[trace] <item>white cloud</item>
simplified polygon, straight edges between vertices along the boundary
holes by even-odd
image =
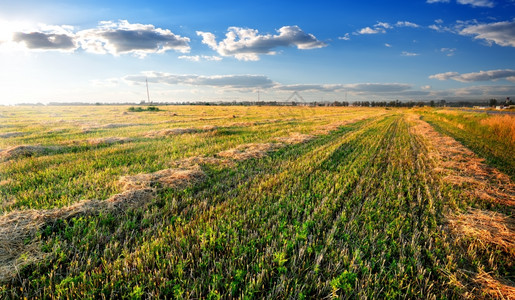
[[[293,46],[303,50],[310,49],[321,48],[327,46],[327,44],[318,40],[314,35],[306,33],[297,26],[283,26],[278,30],[276,35],[267,34],[261,35],[258,30],[238,27],[229,27],[225,39],[217,43],[215,34],[208,32],[197,31],[197,35],[202,36],[202,43],[206,44],[212,49],[216,51],[222,56],[233,56],[239,60],[254,61],[259,60],[259,55],[274,55],[278,53],[272,49],[279,47],[288,47]]]
[[[407,27],[416,28],[420,27],[419,25],[408,21],[398,21],[396,24],[397,27]]]
[[[346,40],[346,41],[350,40],[350,36],[349,33],[347,33],[343,36],[338,37],[339,40]]]
[[[181,85],[200,86],[215,87],[227,89],[240,89],[269,88],[274,86],[277,84],[267,77],[262,75],[219,75],[207,76],[190,74],[182,75],[159,72],[146,72],[141,75],[130,75],[123,78],[126,82],[137,84],[144,83],[147,78],[149,82],[169,84],[170,85]]]
[[[429,76],[430,79],[447,80],[451,79],[456,81],[465,82],[488,81],[502,80],[503,79],[510,81],[515,82],[515,70],[507,69],[500,70],[478,71],[480,72],[467,73],[461,74],[457,72],[449,72],[436,74]]]
[[[427,0],[426,3],[448,3],[451,1],[449,0]]]
[[[180,36],[173,33],[167,29],[155,28],[155,26],[150,24],[146,25],[142,24],[132,24],[125,20],[121,20],[117,22],[109,21],[100,22],[99,27],[78,32],[79,42],[82,48],[89,52],[101,54],[109,53],[114,55],[127,54],[132,54],[142,57],[151,53],[163,53],[170,50],[174,50],[178,52],[185,53],[190,52],[189,38]]]
[[[383,22],[379,22],[375,25],[373,26],[376,27],[381,27],[386,29],[390,29],[393,28],[389,23]]]
[[[443,20],[439,19],[437,19],[436,21],[435,19],[435,24],[429,25],[428,28],[439,32],[449,32],[456,33],[454,29],[450,27],[446,26],[443,25]]]
[[[431,75],[429,77],[430,79],[447,80],[452,78],[456,76],[459,76],[459,73],[457,72],[444,72],[446,73],[442,73]]]
[[[467,25],[459,31],[459,34],[464,35],[469,35],[474,36],[475,39],[481,39],[486,41],[489,43],[495,43],[501,46],[508,46],[515,47],[515,21],[503,21],[505,22],[500,22],[484,24]]]
[[[399,21],[392,25],[390,23],[384,22],[378,22],[374,25],[372,27],[368,26],[361,29],[353,33],[356,35],[365,34],[371,34],[386,33],[388,29],[392,29],[395,27],[407,27],[416,28],[420,27],[419,25],[412,22],[406,21]]]
[[[454,48],[441,48],[440,51],[445,54],[445,55],[449,57],[454,56],[456,49]]]
[[[370,27],[366,27],[361,29],[356,33],[361,34],[372,34],[383,33],[387,32],[385,30],[381,28],[377,28],[373,29]]]
[[[420,87],[422,88],[420,89],[425,90],[431,90],[432,86],[430,85],[425,85]]]
[[[368,27],[368,26],[361,29],[354,33],[355,34],[371,34],[386,33],[386,29],[391,29],[392,27],[389,23],[383,22],[378,22],[372,27],[374,28]]]
[[[190,56],[183,55],[178,57],[180,59],[192,61],[196,62],[205,61],[221,61],[222,59],[221,57],[217,56],[198,55]]]
[[[439,25],[433,24],[434,25],[430,25],[427,27],[436,31],[442,31],[442,29]]]
[[[389,48],[393,47],[392,46],[391,44],[387,43],[384,44],[384,45]]]
[[[491,8],[495,6],[495,4],[493,1],[487,0],[457,0],[457,3],[465,5],[470,5],[474,7],[487,7]]]
[[[74,32],[74,27],[67,25],[59,26],[55,25],[39,24],[37,29],[18,31],[12,32],[12,42],[22,45],[31,50],[40,50],[44,51],[53,50],[72,52],[80,48],[92,53],[105,54],[109,53],[114,55],[127,54],[132,54],[141,57],[151,53],[163,53],[170,50],[173,50],[184,53],[189,52],[190,48],[189,43],[190,39],[176,35],[167,29],[155,28],[154,25],[132,24],[125,20],[121,20],[117,22],[109,21],[102,21],[97,28],[90,29]]]
[[[435,95],[443,96],[452,99],[470,99],[471,97],[482,98],[492,98],[490,97],[501,98],[505,97],[508,95],[515,95],[515,85],[483,85],[481,86],[475,86],[467,87],[456,89],[452,89],[441,91],[434,92]]]
[[[417,53],[405,51],[404,51],[400,54],[403,56],[413,57],[414,56],[419,56],[419,54]]]

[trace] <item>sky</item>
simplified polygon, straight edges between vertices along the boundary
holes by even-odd
[[[306,101],[377,101],[478,100],[515,98],[515,0],[504,0],[318,1],[203,1],[131,1],[73,1],[56,0],[34,1],[0,1],[0,104],[64,102],[139,102],[147,99],[146,84],[147,79],[152,102],[208,101],[285,101],[297,91]]]

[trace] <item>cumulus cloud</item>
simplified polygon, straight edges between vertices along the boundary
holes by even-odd
[[[222,59],[221,57],[217,56],[198,55],[190,56],[184,55],[177,57],[180,59],[192,61],[196,62],[205,61],[221,61]]]
[[[220,75],[206,76],[190,74],[188,75],[183,75],[159,72],[147,72],[141,75],[130,75],[123,78],[126,82],[138,84],[144,83],[147,78],[149,82],[169,84],[170,85],[181,85],[200,86],[215,87],[229,89],[242,89],[269,88],[274,86],[277,84],[267,77],[262,75]]]
[[[388,23],[384,22],[378,22],[372,27],[368,27],[368,26],[361,29],[354,33],[355,34],[371,34],[386,33],[386,29],[391,29],[392,27],[393,26]]]
[[[132,54],[141,57],[151,53],[163,53],[170,50],[173,50],[184,53],[189,52],[190,48],[189,43],[190,39],[186,37],[182,37],[173,33],[167,29],[156,28],[152,25],[136,24],[132,24],[125,20],[121,20],[117,22],[109,21],[101,21],[98,27],[75,32],[73,27],[65,25],[61,26],[40,24],[37,30],[19,32],[15,32],[12,37],[12,41],[20,44],[31,50],[55,50],[71,52],[81,48],[91,53],[120,55],[121,54]]]
[[[368,26],[361,29],[353,33],[356,35],[369,34],[373,34],[386,33],[388,29],[392,29],[395,27],[407,27],[416,28],[421,27],[417,24],[412,22],[406,21],[398,21],[393,25],[389,23],[385,22],[378,22],[374,25],[372,27]]]
[[[23,43],[28,49],[37,50],[47,50],[70,51],[74,51],[77,47],[75,39],[73,35],[66,34],[62,34],[39,32],[32,32],[28,33],[18,32],[13,33],[13,42]]]
[[[436,74],[429,76],[430,79],[447,80],[451,79],[456,81],[465,82],[488,81],[492,81],[504,79],[510,81],[515,82],[515,70],[507,69],[500,70],[478,71],[480,72],[467,73],[461,74],[457,72],[449,72]]]
[[[504,21],[495,23],[481,24],[467,25],[459,31],[459,34],[464,35],[469,35],[474,36],[475,39],[481,39],[486,41],[491,44],[491,43],[495,43],[501,46],[508,46],[515,47],[515,21]]]
[[[1,25],[13,30],[6,41],[12,41],[32,50],[54,50],[64,52],[72,52],[78,48],[75,35],[73,32],[73,27],[67,25],[57,26],[53,25],[39,24],[37,29],[22,31],[19,29],[14,31],[11,25],[7,23]]]
[[[278,47],[288,47],[293,46],[303,50],[310,49],[321,48],[327,46],[327,44],[318,40],[314,35],[306,33],[297,26],[284,26],[277,30],[277,35],[267,34],[259,34],[258,30],[238,27],[229,27],[224,40],[217,42],[214,34],[209,32],[197,31],[197,35],[202,36],[202,43],[206,44],[212,49],[216,51],[222,56],[234,56],[237,60],[255,61],[259,60],[259,55],[274,55],[278,53],[274,49]]]
[[[98,28],[81,31],[77,34],[81,47],[89,52],[102,54],[109,53],[114,55],[125,54],[133,54],[142,57],[151,53],[163,53],[170,50],[174,50],[182,53],[186,53],[190,51],[189,38],[174,34],[170,30],[166,29],[157,28],[153,25],[136,24],[132,24],[125,20],[121,20],[117,22],[108,21],[101,22]]]
[[[386,45],[384,46],[390,48],[393,46],[391,44],[387,43],[383,44]]]
[[[387,32],[383,29],[385,28],[376,28],[367,27],[363,28],[356,32],[359,34],[371,34],[383,33]]]
[[[474,7],[487,7],[491,8],[495,6],[494,2],[489,0],[457,0],[457,3],[465,5],[470,5]]]

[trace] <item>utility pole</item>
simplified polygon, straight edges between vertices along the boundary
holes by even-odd
[[[147,96],[148,103],[150,104],[149,90],[148,85],[148,80],[146,77],[146,82]]]

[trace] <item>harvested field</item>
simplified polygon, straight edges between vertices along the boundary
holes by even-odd
[[[485,164],[484,160],[452,138],[438,133],[427,123],[420,120],[418,116],[411,116],[410,120],[415,123],[411,131],[423,136],[430,141],[430,155],[438,166],[432,170],[443,175],[442,181],[460,188],[466,197],[500,205],[512,214],[515,204],[515,186],[507,175]],[[446,213],[447,228],[456,244],[465,243],[467,239],[472,238],[479,243],[479,247],[473,243],[469,245],[469,252],[475,251],[470,249],[487,247],[491,245],[499,247],[509,260],[515,261],[515,220],[512,215],[507,215],[497,212],[469,208],[465,213]],[[515,290],[514,283],[500,275],[496,280],[481,269],[479,273],[467,272],[457,284],[466,290],[464,296],[472,298],[480,298],[486,295],[490,297],[502,299],[509,299],[515,296]],[[465,286],[462,282],[471,281],[475,284]],[[513,268],[509,263],[506,267]],[[494,257],[489,257],[490,263]]]
[[[401,108],[232,106],[159,106],[159,112],[126,113],[129,107],[100,105],[88,107],[21,107],[11,116],[12,107],[0,108],[9,130],[27,133],[23,138],[12,137],[0,139],[1,154],[20,143],[42,146],[30,153],[29,148],[19,148],[21,159],[2,159],[0,171],[0,298],[137,298],[360,299],[407,298],[411,299],[510,298],[513,294],[513,271],[515,267],[513,204],[515,194],[512,178],[504,172],[510,165],[502,170],[493,165],[499,161],[495,145],[505,145],[489,136],[490,126],[459,111],[448,115],[445,110],[428,108],[405,109]],[[477,149],[465,146],[475,134],[483,143]],[[464,135],[477,125],[484,130]],[[80,132],[80,124],[96,132]],[[139,126],[123,124],[128,118]],[[64,122],[54,122],[54,113]]]

